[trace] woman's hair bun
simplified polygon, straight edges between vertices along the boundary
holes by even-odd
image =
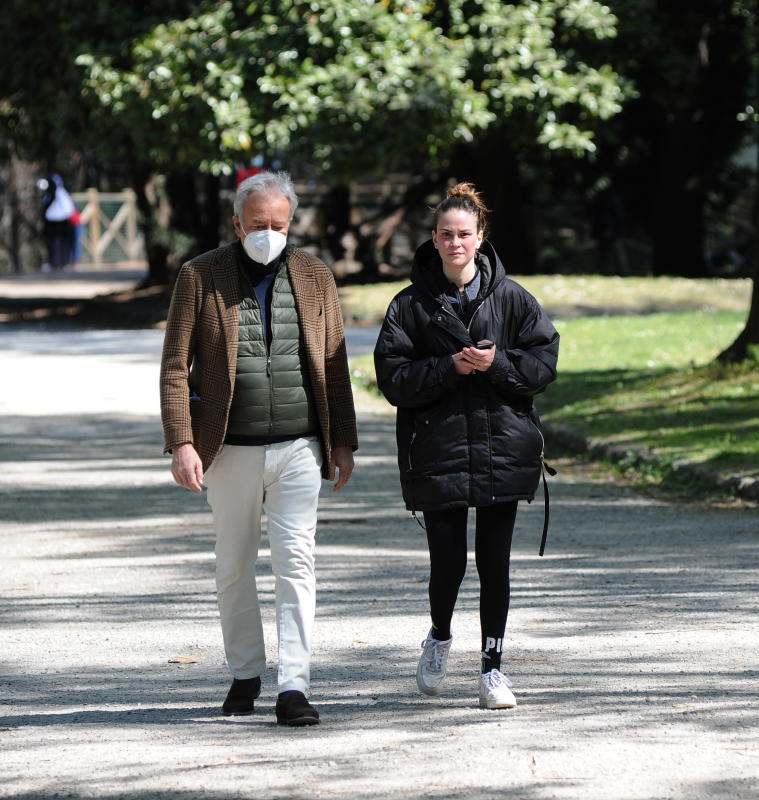
[[[445,198],[435,209],[435,224],[436,228],[439,215],[454,208],[463,210],[473,214],[476,218],[478,223],[478,229],[487,234],[487,217],[489,210],[482,199],[481,194],[472,182],[461,182],[449,188],[446,192]]]
[[[446,198],[461,196],[477,197],[478,195],[474,184],[470,182],[461,182],[449,188],[446,193]]]

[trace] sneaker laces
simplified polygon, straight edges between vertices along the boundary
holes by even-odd
[[[496,688],[501,685],[504,685],[510,689],[513,688],[513,684],[511,680],[497,669],[494,669],[482,676],[483,677],[489,688]]]
[[[422,657],[429,665],[428,669],[433,672],[438,672],[442,671],[442,662],[448,647],[449,643],[440,641],[430,637],[420,642],[423,649],[423,653]]]

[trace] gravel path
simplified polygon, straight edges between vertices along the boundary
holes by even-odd
[[[420,529],[400,507],[391,416],[362,414],[357,469],[345,492],[323,492],[318,543],[319,590],[313,689],[324,724],[312,729],[281,729],[274,724],[271,670],[253,717],[223,718],[218,709],[228,684],[214,597],[211,522],[204,500],[172,485],[161,447],[156,388],[160,331],[41,331],[6,326],[0,330],[0,518],[5,556],[0,581],[2,675],[0,796],[20,798],[105,798],[203,800],[230,798],[550,798],[756,798],[759,774],[757,605],[759,520],[756,510],[722,510],[657,501],[611,484],[590,468],[566,461],[552,484],[552,529],[545,559],[536,557],[543,511],[539,503],[520,511],[513,563],[513,596],[506,664],[520,704],[512,711],[490,712],[477,709],[477,582],[473,563],[461,591],[447,693],[438,699],[418,696],[412,675],[426,628],[426,550]],[[264,548],[260,581],[271,643],[273,585]]]
[[[133,289],[139,281],[145,277],[146,268],[108,266],[99,268],[89,265],[82,265],[75,269],[71,267],[46,273],[0,274],[0,298],[39,298],[86,299],[102,294]]]

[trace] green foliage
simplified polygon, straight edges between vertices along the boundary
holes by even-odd
[[[472,53],[469,59],[467,74],[488,98],[488,109],[502,126],[508,129],[511,141],[523,146],[538,143],[552,150],[566,150],[578,154],[595,151],[594,128],[597,120],[607,119],[620,111],[622,102],[632,90],[608,64],[593,68],[579,54],[576,45],[584,40],[596,41],[616,36],[616,18],[606,6],[593,0],[550,0],[510,4],[490,0],[474,3],[458,0],[450,3],[450,36],[471,42]]]
[[[76,56],[85,51],[95,54],[107,53],[109,58],[121,64],[128,63],[130,42],[141,36],[163,19],[186,15],[195,4],[190,0],[146,0],[138,4],[120,4],[105,0],[69,0],[53,3],[25,0],[7,0],[0,15],[0,39],[3,43],[3,56],[0,61],[0,158],[8,156],[11,150],[24,159],[53,161],[62,153],[100,146],[101,158],[108,157],[110,150],[108,137],[107,113],[93,116],[99,109],[82,90],[83,70],[76,62]]]
[[[81,54],[76,62],[87,70],[83,90],[96,99],[109,119],[105,123],[129,132],[139,148],[130,156],[160,171],[195,168],[207,158],[215,166],[221,165],[223,158],[250,145],[251,116],[249,106],[241,95],[242,81],[236,63],[228,58],[229,38],[224,24],[231,4],[223,3],[193,17],[160,24],[132,44],[129,57],[132,67],[127,69],[119,66],[121,59],[108,55]]]
[[[119,68],[115,59],[82,54],[78,62],[88,68],[87,89],[96,93],[101,104],[144,139],[147,159],[159,166],[192,163],[212,171],[225,171],[234,156],[287,150],[289,158],[304,158],[330,170],[367,170],[400,157],[407,161],[434,149],[453,119],[460,119],[460,135],[471,135],[472,126],[487,123],[482,98],[461,80],[461,60],[456,50],[450,53],[422,20],[389,13],[382,4],[359,1],[317,3],[295,0],[283,4],[252,3],[242,12],[230,2],[211,4],[201,15],[161,25],[133,45],[130,69]],[[392,129],[402,138],[388,136]]]
[[[450,19],[441,21],[439,8],[421,0],[289,0],[285,2],[208,3],[192,16],[159,25],[132,44],[126,68],[121,58],[92,51],[81,54],[77,62],[87,70],[86,91],[95,95],[112,120],[130,130],[140,146],[140,156],[158,165],[197,164],[210,171],[226,171],[231,158],[261,151],[286,152],[289,160],[299,159],[337,180],[359,173],[437,164],[457,141],[471,141],[490,126],[501,126],[513,116],[515,135],[548,148],[580,152],[593,150],[593,122],[618,112],[623,95],[622,83],[609,65],[594,68],[575,56],[574,42],[581,37],[605,38],[614,34],[614,18],[606,7],[591,0],[554,0],[503,5],[492,0],[453,0],[445,5]]]

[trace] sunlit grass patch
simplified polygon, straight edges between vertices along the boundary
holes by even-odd
[[[651,315],[634,319],[623,317],[569,320],[558,325],[563,335],[559,379],[537,401],[545,418],[590,437],[651,450],[665,463],[680,461],[705,464],[721,472],[759,476],[759,362],[725,366],[714,363],[714,356],[730,343],[743,325],[742,313],[688,313]]]
[[[652,370],[707,363],[735,338],[744,323],[745,314],[740,312],[695,312],[691,311],[630,316],[603,316],[554,321],[562,337],[560,349],[560,373],[585,371],[644,369]]]
[[[714,363],[715,356],[734,339],[744,323],[745,314],[738,312],[688,312],[568,319],[556,323],[562,336],[558,380],[535,400],[544,419],[595,439],[652,451],[664,466],[682,461],[704,465],[720,473],[759,477],[759,361],[727,366]],[[354,383],[360,387],[361,396],[378,398],[371,354],[351,361]]]
[[[586,276],[539,275],[535,276],[514,276],[515,280],[533,294],[553,318],[558,318],[606,315],[628,315],[683,311],[748,311],[752,283],[747,279],[732,280],[720,279],[695,279],[664,277],[646,278],[607,276]],[[355,324],[380,324],[392,297],[409,284],[408,280],[393,282],[340,287],[341,302],[346,319]]]

